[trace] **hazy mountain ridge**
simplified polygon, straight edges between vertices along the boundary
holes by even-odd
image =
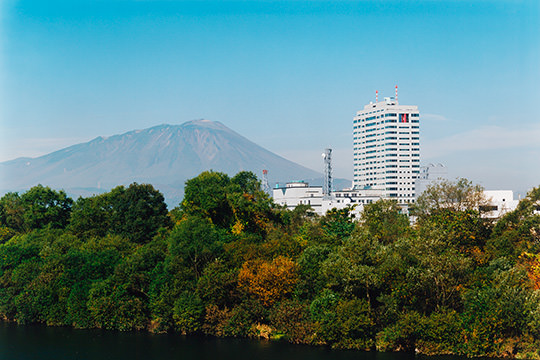
[[[88,142],[71,146],[37,158],[21,158],[0,163],[0,171],[2,175],[0,188],[3,192],[26,190],[40,183],[58,189],[64,189],[73,196],[87,196],[108,190],[118,185],[127,185],[133,182],[150,183],[163,192],[170,206],[177,203],[182,196],[185,181],[206,170],[222,171],[231,175],[243,170],[250,170],[260,177],[263,169],[269,170],[269,180],[271,184],[296,179],[314,179],[321,178],[321,174],[277,155],[261,147],[218,122],[206,120],[193,120],[180,125],[171,125],[165,124],[141,130],[136,130],[108,137],[98,137]]]

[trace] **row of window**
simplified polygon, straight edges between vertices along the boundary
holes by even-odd
[[[377,125],[383,123],[370,123],[369,125],[363,126],[358,125],[353,127],[353,130],[356,130],[355,133],[362,133],[372,131],[381,130],[391,128],[396,128],[399,126],[397,125],[388,125],[378,128],[374,128],[371,126]],[[399,129],[419,129],[419,125],[405,125],[405,123],[400,123]],[[361,129],[365,127],[368,129]]]
[[[400,151],[410,152],[408,151],[415,152],[419,152],[419,148],[411,148],[408,144],[404,144],[400,143],[398,148],[385,148],[384,143],[383,145],[379,144],[372,144],[364,146],[359,146],[354,148],[355,152],[355,156],[357,152],[363,152],[360,150],[370,149],[380,147],[383,149],[366,151],[365,153],[379,152],[383,152]],[[388,145],[397,146],[397,142],[392,144],[385,144]],[[372,140],[370,143],[373,142]]]

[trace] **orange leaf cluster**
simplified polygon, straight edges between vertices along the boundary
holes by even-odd
[[[243,264],[238,276],[239,285],[241,289],[254,296],[265,306],[271,306],[276,302],[284,298],[287,294],[291,293],[297,281],[296,263],[287,257],[278,256],[271,262],[260,260],[248,261]]]
[[[524,261],[525,269],[526,267],[528,277],[532,283],[535,290],[540,289],[540,254],[536,254],[524,253],[519,257]]]

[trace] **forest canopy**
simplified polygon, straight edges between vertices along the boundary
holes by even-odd
[[[163,195],[150,184],[119,186],[106,193],[74,200],[62,192],[39,185],[23,193],[6,193],[0,200],[0,317],[23,324],[42,323],[50,325],[121,330],[141,330],[226,337],[259,337],[348,349],[391,351],[418,351],[425,354],[460,354],[470,356],[509,356],[540,360],[540,187],[531,190],[515,210],[496,220],[482,218],[480,189],[465,179],[442,183],[428,189],[413,208],[416,221],[412,224],[396,203],[385,199],[365,206],[359,219],[353,219],[350,209],[334,210],[317,217],[307,205],[291,210],[275,205],[252,172],[241,172],[232,177],[209,170],[186,182],[184,200],[168,212]]]

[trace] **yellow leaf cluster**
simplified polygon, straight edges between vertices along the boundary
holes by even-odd
[[[528,277],[533,284],[533,288],[537,290],[540,289],[540,254],[536,254],[524,253],[520,257],[524,262]]]
[[[239,235],[243,232],[244,228],[244,224],[239,220],[236,220],[236,221],[232,227],[231,228],[231,233],[235,235]]]
[[[284,298],[287,294],[291,293],[297,281],[296,263],[287,257],[282,256],[278,256],[271,262],[262,260],[248,261],[243,264],[238,276],[239,285],[241,289],[254,296],[265,306],[271,306],[276,302]]]

